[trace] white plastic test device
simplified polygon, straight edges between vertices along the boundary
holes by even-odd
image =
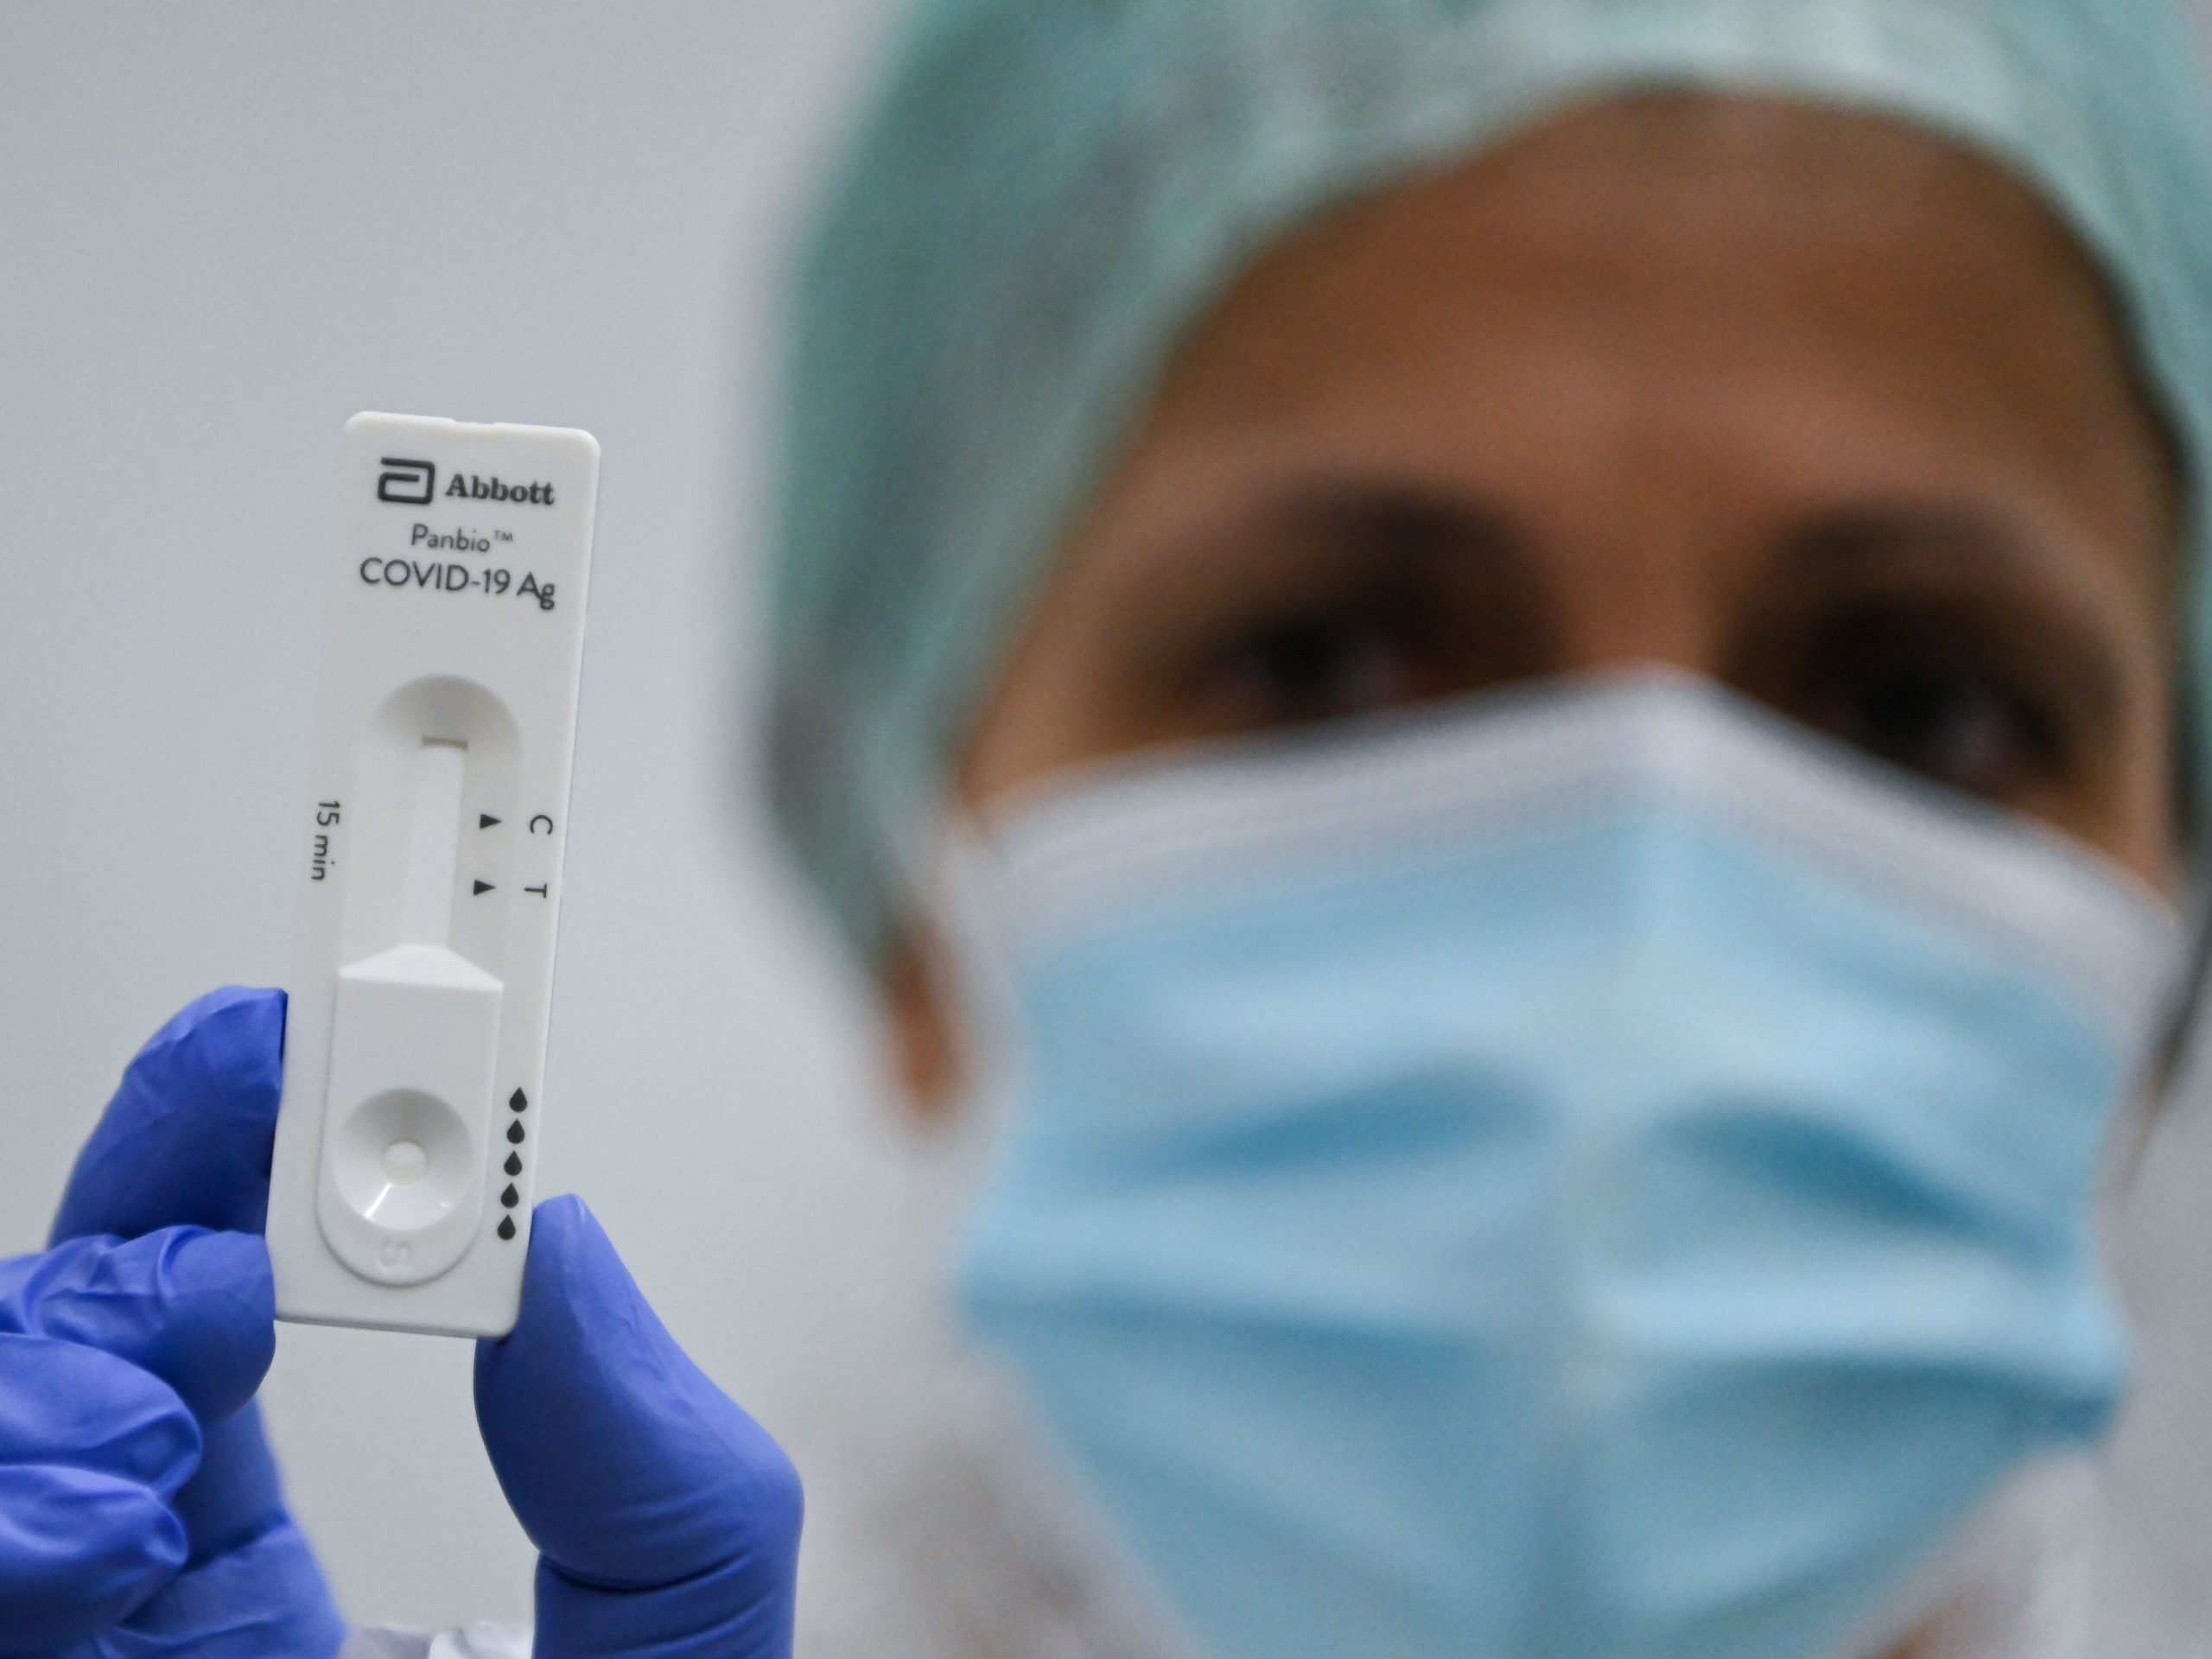
[[[543,1111],[543,1084],[600,451],[585,431],[365,413],[346,423],[314,754],[267,1232],[282,1319],[479,1337],[505,1335],[518,1313]]]

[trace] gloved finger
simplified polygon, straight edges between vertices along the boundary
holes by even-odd
[[[165,1503],[199,1465],[204,1443],[198,1422],[176,1393],[149,1372],[97,1350],[32,1336],[0,1332],[0,1466],[69,1466],[133,1481],[156,1492]]]
[[[180,1226],[127,1241],[102,1237],[73,1239],[45,1253],[0,1261],[0,1329],[98,1348],[149,1371],[168,1384],[204,1421],[230,1416],[251,1399],[274,1355],[274,1293],[267,1248],[259,1237]]]
[[[200,1470],[173,1500],[173,1506],[185,1522],[191,1542],[190,1567],[239,1548],[278,1525],[290,1526],[277,1466],[262,1428],[257,1404],[250,1403],[233,1415],[216,1421],[202,1421],[203,1449]]]
[[[534,1221],[520,1319],[509,1338],[478,1346],[475,1391],[479,1420],[494,1468],[514,1511],[539,1550],[537,1654],[543,1659],[592,1655],[788,1655],[802,1498],[798,1475],[779,1446],[690,1361],[647,1305],[596,1222],[579,1200],[564,1197],[539,1206]]]
[[[270,1162],[279,1096],[286,1001],[282,990],[226,988],[196,1000],[164,1026],[131,1062],[105,1112],[79,1155],[53,1228],[55,1239],[103,1234],[134,1236],[185,1224],[223,1232],[257,1234],[265,1220]],[[249,1408],[219,1419],[211,1410],[202,1426],[207,1442],[200,1474],[177,1497],[190,1529],[195,1560],[252,1535],[283,1514],[281,1491],[257,1414]],[[229,1374],[251,1369],[250,1357]]]
[[[0,1655],[45,1655],[62,1650],[112,1628],[173,1582],[187,1555],[183,1527],[156,1493],[135,1483],[68,1466],[0,1465]]]
[[[141,1605],[175,1576],[188,1554],[186,1529],[168,1503],[198,1464],[202,1444],[195,1421],[175,1393],[148,1372],[94,1348],[12,1333],[0,1336],[0,1653],[48,1651],[87,1638]]]
[[[192,1224],[214,1230],[259,1233],[264,1225],[271,1149],[281,1079],[285,1002],[283,991],[233,987],[200,997],[163,1027],[136,1056],[77,1160],[53,1228],[54,1240],[101,1233],[134,1236],[173,1225]]]
[[[322,1587],[320,1567],[299,1528],[286,1519],[203,1564],[196,1558],[117,1624],[105,1630],[98,1651],[103,1659],[114,1656],[270,1656],[285,1659],[328,1659],[345,1640],[345,1627]]]
[[[42,1655],[42,1659],[124,1659],[124,1656],[193,1656],[194,1659],[334,1659],[348,1632],[307,1539],[284,1508],[274,1463],[260,1430],[255,1406],[207,1428],[201,1467],[171,1503],[190,1541],[184,1568],[87,1649]]]

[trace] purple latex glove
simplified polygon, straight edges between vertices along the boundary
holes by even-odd
[[[778,1445],[688,1359],[645,1301],[601,1227],[579,1199],[560,1197],[537,1208],[519,1321],[506,1339],[479,1344],[475,1389],[480,1428],[508,1501],[541,1553],[537,1579],[537,1659],[789,1659],[803,1499],[796,1471]]]
[[[345,1633],[312,1554],[288,1514],[251,1399],[273,1351],[273,1294],[262,1228],[280,1077],[284,1003],[281,992],[228,989],[193,1003],[142,1051],[78,1161],[48,1252],[0,1263],[0,1654],[327,1657]],[[687,1359],[645,1303],[582,1203],[562,1198],[538,1209],[518,1325],[505,1341],[479,1345],[476,1393],[480,1421],[503,1487],[539,1550],[537,1654],[543,1659],[621,1656],[789,1659],[801,1503],[798,1477],[779,1446]]]
[[[75,1166],[47,1252],[0,1262],[0,1654],[175,1656],[217,1659],[278,1654],[319,1659],[336,1650],[345,1630],[307,1543],[289,1515],[251,1398],[273,1355],[273,1293],[262,1230],[279,1086],[284,1007],[282,993],[229,988],[198,1000],[161,1030],[133,1061]]]

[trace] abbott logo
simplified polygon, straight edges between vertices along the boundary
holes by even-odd
[[[386,470],[380,474],[377,489],[377,499],[386,503],[423,506],[432,501],[435,479],[435,465],[428,461],[384,456],[380,463]]]

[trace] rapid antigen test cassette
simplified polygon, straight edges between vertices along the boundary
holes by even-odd
[[[267,1230],[282,1319],[480,1337],[505,1335],[518,1317],[545,1103],[543,1084],[593,528],[599,446],[582,430],[361,414],[344,429],[336,540],[290,976],[283,1084]]]

